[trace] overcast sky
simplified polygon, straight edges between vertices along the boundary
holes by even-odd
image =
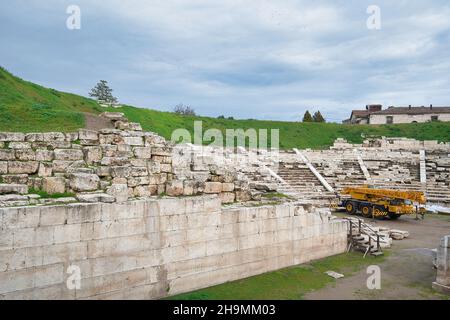
[[[80,0],[17,0],[11,1],[1,0],[0,5],[0,64],[19,77],[53,88],[84,95],[101,79],[107,79],[122,103],[162,110],[171,110],[180,102],[191,105],[200,114],[210,116],[224,115],[245,118],[284,120],[298,120],[306,109],[320,109],[329,121],[339,121],[348,117],[351,109],[362,108],[371,102],[386,105],[450,105],[450,4],[448,0],[347,1],[245,0],[168,0],[154,1],[132,0]],[[81,10],[81,30],[69,30],[66,26],[68,5],[78,5]],[[368,5],[377,5],[381,10],[381,30],[368,30],[366,22],[370,15],[366,12]]]

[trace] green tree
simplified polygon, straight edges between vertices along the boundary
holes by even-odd
[[[303,118],[303,122],[312,122],[314,121],[312,116],[311,115],[309,111],[306,111]]]
[[[100,80],[97,84],[91,91],[88,95],[95,98],[99,101],[102,101],[108,103],[117,103],[117,99],[112,95],[113,90],[108,86],[108,82],[105,80]]]
[[[318,111],[314,114],[313,118],[315,123],[316,122],[322,123],[326,122],[325,118],[322,115],[320,111]]]

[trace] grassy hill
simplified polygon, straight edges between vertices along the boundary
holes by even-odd
[[[274,121],[246,120],[233,120],[204,117],[185,117],[172,113],[126,106],[121,108],[107,110],[123,112],[132,121],[141,123],[145,130],[153,131],[169,139],[174,129],[184,128],[193,133],[194,121],[203,120],[203,129],[216,128],[223,132],[227,129],[280,129],[280,148],[323,148],[331,145],[336,138],[341,137],[355,143],[360,143],[363,139],[361,135],[372,135],[415,138],[421,140],[437,140],[446,142],[450,141],[450,123],[435,123],[373,126],[365,125],[357,126],[327,123],[323,124]],[[72,131],[85,126],[85,113],[98,114],[106,110],[91,99],[42,87],[36,84],[19,79],[0,67],[0,131],[19,131],[23,132],[44,131]]]

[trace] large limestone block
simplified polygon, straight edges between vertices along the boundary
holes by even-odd
[[[132,146],[144,146],[144,141],[142,137],[124,137],[123,139],[125,144]]]
[[[222,183],[218,182],[206,182],[205,184],[204,193],[208,194],[212,194],[221,193],[223,189]]]
[[[89,141],[97,141],[99,140],[99,136],[97,131],[89,130],[81,129],[83,130],[79,130],[79,138],[80,140]]]
[[[102,149],[100,146],[89,146],[91,147],[87,147],[83,148],[84,158],[85,162],[89,165],[93,164],[94,163],[100,162],[102,159],[103,154]]]
[[[48,163],[42,162],[39,164],[39,168],[38,175],[40,177],[48,177],[52,176],[53,168],[53,167],[52,163]]]
[[[183,195],[184,191],[184,186],[183,181],[174,180],[174,181],[169,182],[166,187],[166,191],[167,195],[172,196],[179,196]]]
[[[223,188],[223,192],[233,192],[235,187],[234,188],[234,183],[223,183],[222,188]]]
[[[36,152],[35,160],[38,161],[47,161],[47,162],[55,160],[54,159],[54,151],[45,149],[37,149]]]
[[[27,142],[10,142],[9,144],[9,148],[12,149],[31,149],[31,143]]]
[[[152,150],[152,154],[157,156],[170,157],[172,154],[172,148],[168,147],[153,147]]]
[[[87,191],[94,191],[98,189],[99,185],[100,179],[97,175],[93,174],[77,173],[75,173],[70,175],[69,180],[70,178],[70,186],[73,190],[82,192]]]
[[[22,161],[35,161],[36,159],[36,154],[34,150],[30,149],[18,149],[20,150],[16,150],[15,153],[17,160]]]
[[[21,161],[9,161],[8,164],[8,173],[11,174],[34,174],[38,171],[39,163],[35,161],[19,162]]]
[[[126,178],[131,176],[131,172],[132,168],[131,167],[121,166],[113,166],[115,167],[111,167],[111,176],[114,178]]]
[[[114,184],[107,189],[107,194],[113,196],[116,200],[116,202],[126,202],[128,199],[128,186],[125,184]]]
[[[134,177],[141,177],[148,176],[148,171],[147,167],[132,167],[130,171],[131,176]]]
[[[6,149],[0,149],[0,161],[15,160],[15,152],[14,150]]]
[[[42,136],[42,140],[45,142],[56,142],[54,141],[64,142],[66,139],[65,135],[63,133],[59,132],[52,132],[48,133],[43,133]]]
[[[7,172],[7,162],[5,161],[0,161],[0,174],[7,174],[8,170]]]
[[[222,203],[226,204],[230,203],[234,203],[236,198],[236,195],[232,192],[224,192],[219,195],[219,196]]]
[[[129,123],[129,126],[130,130],[135,131],[142,131],[142,127],[140,123],[135,123],[131,122],[133,123]]]
[[[236,194],[236,201],[241,202],[243,202],[250,201],[252,197],[250,192],[248,191],[237,191]]]
[[[64,193],[66,189],[66,182],[64,178],[60,177],[47,177],[43,179],[43,182],[42,187],[44,191],[50,194]]]
[[[25,139],[25,134],[21,133],[15,133],[1,132],[0,135],[0,141],[4,142],[19,141],[24,141]]]
[[[73,161],[82,160],[83,158],[83,153],[81,150],[71,149],[55,149],[54,151],[55,159],[58,160],[69,161]]]
[[[133,195],[137,197],[149,197],[153,195],[156,195],[158,191],[158,187],[155,185],[144,185],[142,186],[138,186],[133,189]]]
[[[124,113],[116,112],[105,112],[101,114],[100,113],[100,117],[102,117],[108,119],[112,121],[122,121],[126,120],[125,114]]]
[[[28,187],[27,185],[17,184],[0,184],[0,194],[27,194],[28,192]]]
[[[134,150],[134,154],[136,158],[141,159],[151,159],[152,154],[152,150],[151,147],[135,147]]]

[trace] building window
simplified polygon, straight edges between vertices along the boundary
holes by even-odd
[[[431,116],[431,121],[434,122],[439,120],[438,117],[439,116]]]
[[[389,124],[393,124],[393,116],[387,116],[386,119],[386,123]]]

